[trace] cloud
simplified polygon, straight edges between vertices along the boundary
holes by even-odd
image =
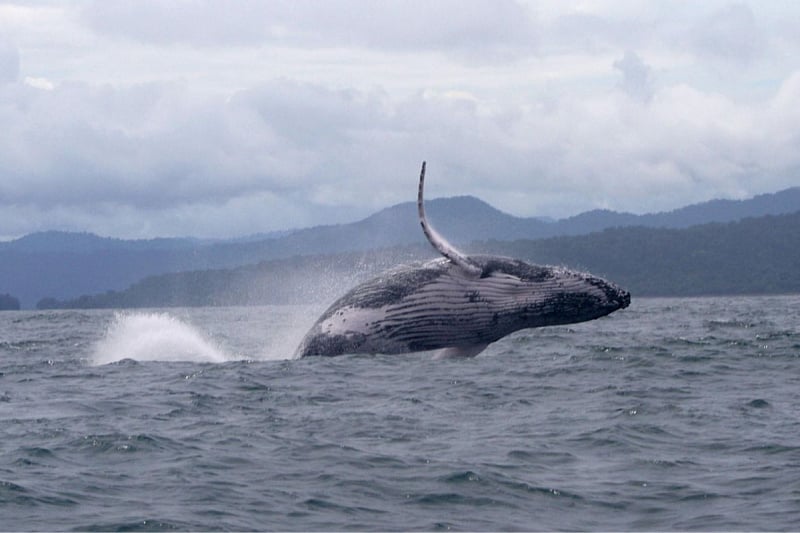
[[[696,23],[691,32],[691,39],[694,51],[702,56],[739,64],[751,62],[764,50],[765,40],[759,28],[755,17],[750,7],[742,3],[733,3],[716,10]]]
[[[23,86],[17,87],[16,96],[24,105],[6,109],[6,127],[0,135],[0,151],[6,164],[6,177],[0,187],[6,201],[23,203],[29,201],[54,204],[77,204],[89,201],[122,201],[141,206],[180,201],[191,201],[218,194],[221,188],[247,189],[246,169],[230,167],[241,164],[241,159],[227,157],[223,141],[226,133],[225,117],[211,111],[209,106],[175,85],[149,85],[120,89],[65,82],[49,92]],[[230,174],[231,178],[222,185],[218,176]]]
[[[34,77],[26,76],[24,80],[25,84],[38,89],[45,90],[52,90],[55,88],[55,84],[51,81],[46,78],[40,77]]]
[[[357,206],[356,216],[369,214],[378,200],[364,203],[356,185],[368,170],[360,166],[368,157],[358,153],[365,143],[356,142],[359,136],[383,123],[380,97],[352,90],[331,90],[315,85],[278,81],[237,93],[232,97],[199,98],[184,84],[149,84],[119,88],[65,82],[46,92],[21,83],[0,94],[0,102],[15,103],[0,107],[0,118],[6,126],[0,132],[0,157],[4,162],[4,176],[0,183],[0,210],[13,207],[19,213],[61,212],[61,221],[71,227],[85,217],[74,217],[76,222],[67,224],[68,212],[94,213],[99,224],[103,217],[120,219],[105,225],[115,225],[139,236],[154,219],[164,222],[167,233],[193,229],[208,235],[243,230],[242,224],[231,222],[247,212],[252,232],[337,220]],[[186,227],[185,220],[214,219],[216,224],[200,223]],[[132,227],[133,214],[139,212],[140,231]]]
[[[633,51],[627,50],[622,58],[614,62],[613,66],[622,73],[623,77],[621,85],[622,89],[630,96],[635,99],[642,101],[648,101],[652,98],[653,92],[653,88],[652,69]]]
[[[224,236],[356,219],[388,205],[412,199],[420,160],[429,160],[429,197],[473,194],[515,214],[563,217],[598,206],[644,213],[718,197],[741,197],[795,185],[798,167],[800,75],[790,60],[799,42],[785,26],[779,39],[766,30],[788,15],[753,4],[648,2],[453,2],[389,1],[376,6],[367,0],[270,2],[219,3],[202,0],[171,2],[87,2],[1,8],[0,28],[15,40],[0,47],[0,105],[0,226],[5,236],[54,227],[123,236],[181,235]]]
[[[796,149],[799,116],[793,104],[800,93],[800,74],[793,75],[767,103],[745,104],[682,84],[654,89],[646,107],[616,91],[586,95],[565,93],[543,108],[510,103],[490,105],[470,93],[424,91],[399,99],[379,90],[331,89],[320,85],[278,80],[238,92],[229,98],[198,98],[182,84],[148,84],[123,88],[62,84],[47,92],[20,84],[1,94],[4,101],[15,99],[20,105],[2,107],[5,128],[0,133],[0,153],[6,175],[0,184],[1,211],[7,216],[25,214],[32,220],[58,220],[68,228],[84,227],[104,234],[224,236],[358,218],[387,205],[412,199],[418,164],[423,159],[430,161],[430,197],[472,193],[516,214],[561,216],[600,206],[639,212],[671,208],[719,196],[735,197],[792,185],[791,171],[800,165]],[[621,70],[635,72],[642,67],[633,55],[623,57]]]
[[[19,51],[14,45],[0,37],[0,84],[15,82],[19,78],[20,62]]]
[[[132,1],[128,0],[93,1],[85,4],[80,13],[82,18],[94,31],[116,38],[126,38],[148,43],[164,44],[185,43],[201,46],[222,45],[234,46],[258,43],[271,38],[277,32],[276,22],[287,10],[285,5],[279,2],[242,1],[233,9],[221,9],[212,2],[184,0],[166,3],[155,0]]]
[[[441,51],[472,60],[477,56],[497,58],[514,57],[522,51],[530,51],[535,43],[535,32],[528,8],[512,0],[441,0],[434,2],[419,0],[387,0],[377,4],[369,0],[345,0],[337,2],[302,0],[263,2],[254,0],[238,2],[234,9],[220,9],[219,3],[211,0],[164,2],[153,0],[104,0],[88,3],[81,12],[82,19],[97,33],[155,44],[183,44],[202,47],[219,46],[257,46],[266,44],[307,47],[357,47],[394,50],[424,50]]]

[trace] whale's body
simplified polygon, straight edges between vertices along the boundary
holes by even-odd
[[[355,287],[331,305],[314,324],[297,349],[297,356],[332,356],[350,353],[378,353],[393,354],[440,349],[443,356],[476,356],[489,344],[519,329],[581,322],[601,317],[630,304],[630,294],[612,283],[591,275],[558,267],[534,265],[520,260],[495,256],[467,256],[458,251],[431,228],[425,217],[422,193],[425,167],[423,162],[418,199],[418,204],[423,232],[444,257],[420,264],[399,266]]]

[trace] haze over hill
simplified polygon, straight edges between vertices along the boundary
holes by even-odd
[[[31,308],[42,298],[69,299],[82,295],[123,289],[149,275],[173,272],[228,268],[295,256],[318,255],[363,251],[396,246],[425,244],[419,229],[415,203],[409,202],[386,208],[356,223],[300,229],[285,234],[223,241],[188,239],[121,240],[84,233],[42,232],[0,244],[0,293],[8,293],[18,298],[24,308]],[[772,194],[761,195],[749,200],[717,200],[689,206],[666,213],[639,215],[598,210],[553,222],[511,216],[474,197],[466,196],[430,200],[427,204],[428,214],[434,225],[453,242],[532,240],[551,237],[588,234],[612,227],[632,226],[683,228],[700,223],[733,221],[748,217],[800,211],[800,187]]]
[[[618,227],[591,234],[531,240],[473,242],[464,249],[469,253],[484,253],[521,258],[535,263],[564,265],[608,278],[629,290],[635,296],[680,296],[800,293],[800,217],[799,213],[756,217],[734,222],[705,224],[679,229],[668,228]],[[376,250],[274,260],[230,269],[181,272],[147,277],[124,290],[84,296],[68,301],[45,301],[42,307],[97,308],[282,304],[291,303],[329,303],[356,284],[391,266],[438,256],[431,246],[421,244]]]

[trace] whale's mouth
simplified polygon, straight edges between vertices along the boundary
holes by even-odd
[[[619,309],[625,309],[630,305],[631,297],[629,292],[624,290],[620,290],[617,300],[619,304]]]
[[[595,278],[591,277],[586,281],[603,291],[605,298],[604,307],[610,307],[614,310],[627,308],[630,304],[631,300],[630,292],[621,288],[615,284],[611,283],[600,278]]]

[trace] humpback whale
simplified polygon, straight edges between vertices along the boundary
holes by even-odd
[[[443,257],[423,263],[399,266],[356,286],[332,304],[318,319],[298,346],[295,356],[333,356],[355,353],[396,354],[439,349],[438,357],[472,357],[484,350],[486,346],[519,329],[575,323],[596,319],[628,306],[631,294],[614,284],[598,277],[556,266],[542,266],[507,257],[483,255],[466,255],[454,247],[431,226],[426,217],[423,195],[426,165],[423,161],[420,174],[417,201],[419,219],[424,236]]]

